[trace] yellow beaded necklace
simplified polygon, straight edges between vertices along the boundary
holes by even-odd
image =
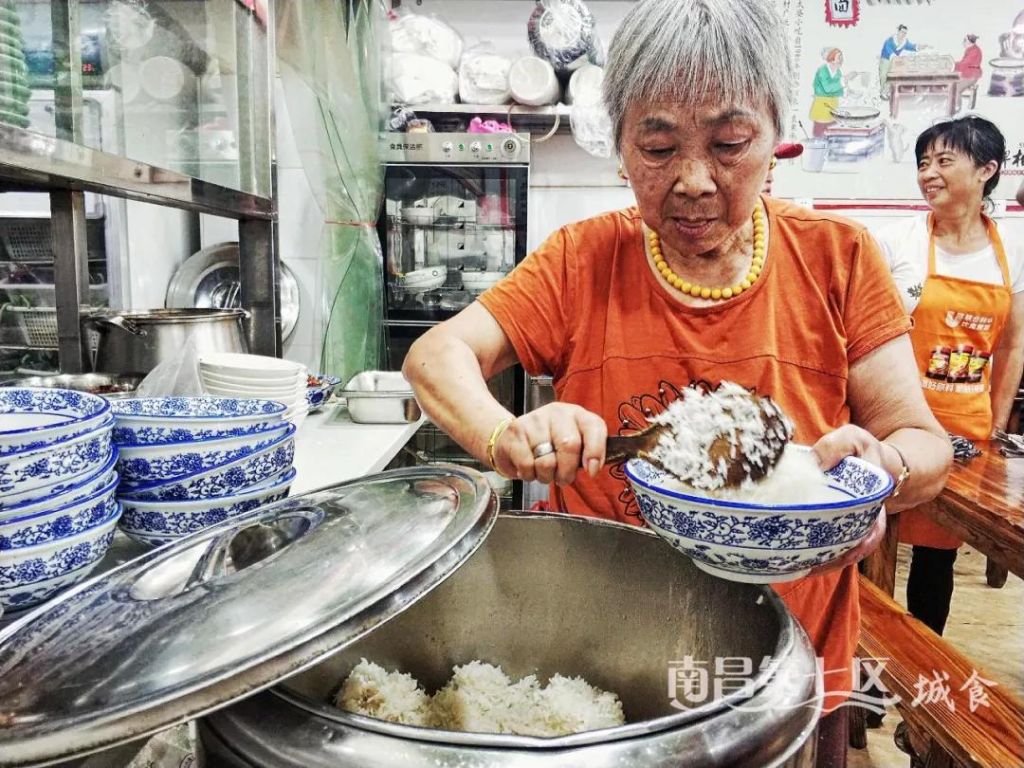
[[[752,216],[754,229],[753,256],[749,272],[744,279],[735,285],[723,288],[708,288],[682,279],[668,266],[661,251],[660,236],[652,229],[647,236],[653,261],[658,271],[670,285],[685,294],[705,299],[724,300],[737,296],[750,288],[760,275],[764,265],[765,249],[765,212],[760,203],[755,206]]]

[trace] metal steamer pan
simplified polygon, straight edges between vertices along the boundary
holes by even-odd
[[[326,661],[266,692],[207,717],[198,726],[208,765],[314,768],[452,766],[568,768],[583,766],[813,766],[815,730],[820,704],[812,647],[770,589],[708,577],[654,536],[640,529],[581,517],[524,513],[500,518],[481,549],[452,576],[407,611]],[[553,739],[449,732],[395,725],[350,714],[327,703],[360,657],[408,672],[432,691],[445,684],[454,666],[476,659],[498,664],[513,678],[536,673],[542,682],[555,673],[583,676],[590,684],[619,693],[626,715],[626,726]],[[716,658],[752,658],[754,675],[764,657],[771,657],[770,669],[754,680],[755,693],[709,700],[688,710],[673,709],[666,684],[672,666],[689,654],[713,672]]]
[[[766,587],[721,581],[702,572],[653,535],[638,528],[579,517],[519,513],[497,517],[497,503],[481,473],[448,465],[395,470],[278,503],[161,548],[83,584],[0,633],[0,694],[5,728],[0,728],[0,765],[53,764],[134,740],[178,722],[199,718],[199,765],[323,768],[382,766],[575,768],[579,766],[775,766],[812,767],[822,690],[809,641],[774,593]],[[627,725],[554,739],[449,732],[395,725],[346,713],[327,703],[360,657],[412,674],[431,691],[445,683],[454,666],[476,659],[499,664],[512,676],[582,675],[591,683],[621,696]],[[673,708],[666,680],[685,656],[713,671],[716,658],[751,658],[754,670],[747,688],[714,693],[712,684],[684,710]],[[682,683],[676,701],[687,700]]]

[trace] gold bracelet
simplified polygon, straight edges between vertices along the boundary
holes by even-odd
[[[495,427],[491,434],[487,444],[486,452],[488,461],[492,469],[498,473],[503,478],[510,479],[501,473],[496,464],[494,452],[497,442],[503,433],[512,422],[515,421],[515,416],[502,419]]]
[[[885,443],[890,447],[894,449],[900,459],[902,467],[899,476],[895,479],[893,490],[889,497],[894,499],[899,496],[900,491],[907,480],[911,475],[911,471],[901,450],[892,443]]]

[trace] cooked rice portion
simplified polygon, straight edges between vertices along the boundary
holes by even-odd
[[[549,733],[544,735],[563,735],[621,725],[625,722],[621,703],[616,694],[601,690],[589,684],[581,677],[568,678],[555,674],[542,692],[544,700],[543,710],[546,714],[546,723]]]
[[[430,698],[410,675],[387,671],[363,658],[347,678],[335,702],[337,706],[355,713],[404,724],[425,726],[445,730],[550,737],[621,725],[625,722],[621,703],[615,694],[595,688],[582,679],[555,675],[544,688],[533,674],[514,682],[498,667],[478,661],[455,667],[448,683]]]
[[[400,724],[421,726],[426,725],[430,698],[411,675],[398,672],[389,672],[378,665],[363,659],[352,670],[335,699],[335,705],[350,712]]]

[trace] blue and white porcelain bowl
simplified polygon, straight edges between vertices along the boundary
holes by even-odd
[[[135,486],[122,483],[119,494],[122,499],[134,501],[175,501],[209,499],[237,494],[282,472],[291,466],[294,458],[294,436],[296,429],[294,425],[289,424],[285,434],[263,449],[224,465],[183,478]]]
[[[104,556],[114,536],[114,529],[120,516],[120,507],[116,505],[107,520],[74,536],[39,545],[0,551],[0,602],[5,609],[14,610],[38,603],[85,578]]]
[[[327,402],[341,382],[340,378],[321,374],[319,375],[311,375],[309,379],[314,379],[319,383],[307,387],[306,392],[306,400],[308,404],[310,413],[315,412]]]
[[[111,433],[115,419],[109,418],[87,433],[62,441],[57,444],[28,451],[21,451],[0,457],[0,494],[21,494],[75,478],[83,479],[96,472],[109,461],[112,449]]]
[[[114,432],[114,442],[118,445],[146,445],[241,436],[261,431],[281,423],[286,406],[273,400],[212,397],[165,397],[161,398],[137,398],[121,400],[111,404],[117,422]]]
[[[72,537],[107,520],[118,504],[114,497],[118,480],[116,472],[109,482],[91,496],[64,504],[51,504],[49,509],[21,515],[0,514],[0,551],[34,546]]]
[[[51,446],[63,440],[92,431],[109,417],[110,405],[104,398],[91,394],[69,390],[46,388],[0,388],[0,459],[12,453],[30,451]]]
[[[241,436],[141,446],[121,446],[120,451],[120,460],[117,467],[123,481],[135,485],[190,476],[237,460],[260,450],[275,442],[288,431],[289,425],[282,422],[267,429]]]
[[[865,539],[894,483],[884,470],[855,457],[848,457],[825,473],[828,479],[820,503],[793,505],[761,505],[696,496],[673,489],[676,485],[670,475],[641,459],[630,460],[624,467],[642,514],[651,529],[677,549],[692,558],[700,569],[725,579],[751,583],[774,583],[794,580],[807,574],[812,568],[835,560]]]
[[[0,521],[10,514],[20,516],[51,507],[56,504],[67,504],[90,495],[107,484],[115,474],[115,465],[118,457],[117,448],[112,448],[110,456],[105,464],[95,472],[15,494],[11,493],[0,495]]]
[[[163,501],[155,502],[122,500],[123,510],[120,526],[125,533],[134,539],[156,545],[185,536],[233,517],[241,515],[258,507],[287,497],[291,485],[297,472],[293,467],[275,478],[274,483],[233,495],[214,499],[190,501]]]

